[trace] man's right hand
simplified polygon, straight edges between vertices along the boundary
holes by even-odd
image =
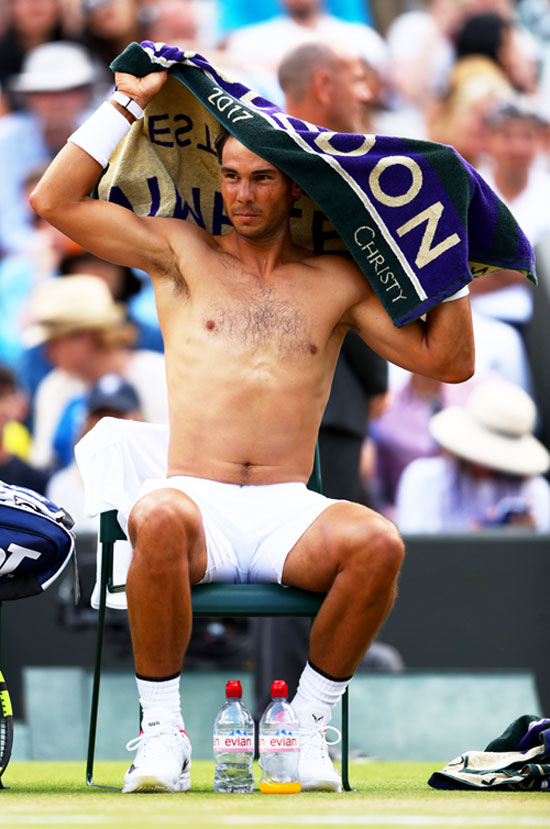
[[[136,101],[143,110],[160,90],[166,81],[168,75],[166,70],[157,72],[153,72],[140,78],[128,73],[120,72],[115,72],[115,82],[118,90],[126,94]]]

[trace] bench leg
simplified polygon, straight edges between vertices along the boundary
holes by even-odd
[[[107,557],[110,551],[104,548],[112,547],[109,554],[113,554],[113,543],[104,542],[102,553],[102,569],[100,587],[100,597],[97,626],[96,653],[92,689],[86,771],[86,782],[88,786],[93,786],[93,772],[97,727],[101,673],[101,669],[103,650],[106,607],[107,581]]]
[[[343,789],[346,791],[352,791],[349,780],[349,693],[349,688],[346,688],[341,701],[342,727],[342,758],[341,769]]]

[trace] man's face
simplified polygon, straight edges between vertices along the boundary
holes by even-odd
[[[98,36],[106,39],[110,38],[125,37],[129,31],[132,31],[136,12],[136,5],[133,0],[111,0],[92,7],[88,13],[88,25],[91,31]]]
[[[81,331],[52,337],[46,344],[47,356],[53,365],[65,371],[71,375],[79,377],[86,377],[86,370],[94,345],[94,333],[89,331]]]
[[[322,0],[284,0],[284,6],[288,14],[297,21],[309,19],[312,15],[322,12],[323,3]]]
[[[325,124],[329,129],[339,132],[363,132],[363,124],[365,120],[364,106],[372,97],[367,81],[367,75],[364,64],[359,58],[341,58],[338,62],[338,66],[332,77],[332,94],[329,112],[330,123]]]
[[[26,98],[29,109],[36,115],[42,124],[47,142],[53,150],[57,151],[64,145],[68,137],[74,130],[78,124],[78,118],[88,105],[90,93],[87,87],[51,92],[35,92],[26,94]]]
[[[541,131],[536,123],[528,118],[507,118],[492,130],[489,141],[489,151],[499,166],[511,172],[515,171],[524,173],[529,169],[541,147]]]
[[[221,163],[222,178],[221,190],[226,212],[238,234],[251,240],[266,241],[277,238],[286,231],[288,219],[294,196],[299,194],[300,190],[285,174],[271,164],[250,151],[231,136],[226,142],[223,151]]]
[[[17,31],[28,37],[35,35],[43,38],[45,34],[50,33],[59,21],[61,14],[59,0],[12,0],[10,6],[13,23]]]

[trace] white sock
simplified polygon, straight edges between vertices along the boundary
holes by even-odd
[[[141,706],[144,712],[152,708],[161,708],[169,710],[172,714],[175,726],[182,729],[184,728],[184,723],[181,711],[180,688],[180,676],[157,680],[146,679],[136,676],[136,679]]]
[[[322,673],[308,661],[301,675],[296,694],[291,705],[302,721],[302,715],[311,711],[312,707],[318,706],[326,718],[325,722],[329,721],[332,710],[341,698],[352,677],[336,679]]]

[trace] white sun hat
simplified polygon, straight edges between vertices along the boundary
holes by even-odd
[[[20,73],[13,77],[9,87],[16,92],[55,92],[73,89],[93,83],[96,79],[96,70],[93,62],[87,50],[81,45],[67,41],[55,41],[40,45],[30,50],[25,57]]]
[[[50,278],[41,283],[31,298],[29,313],[30,323],[23,333],[23,342],[29,347],[39,345],[53,338],[81,331],[107,329],[120,323],[124,316],[124,308],[115,302],[105,281],[99,277],[90,275],[71,275],[55,278]]]
[[[479,383],[469,396],[464,406],[451,406],[444,409],[431,418],[429,426],[431,434],[443,448],[463,459],[489,468],[513,475],[528,476],[543,474],[550,468],[550,455],[542,443],[533,436],[536,419],[536,406],[530,396],[521,388],[500,378],[493,378]]]

